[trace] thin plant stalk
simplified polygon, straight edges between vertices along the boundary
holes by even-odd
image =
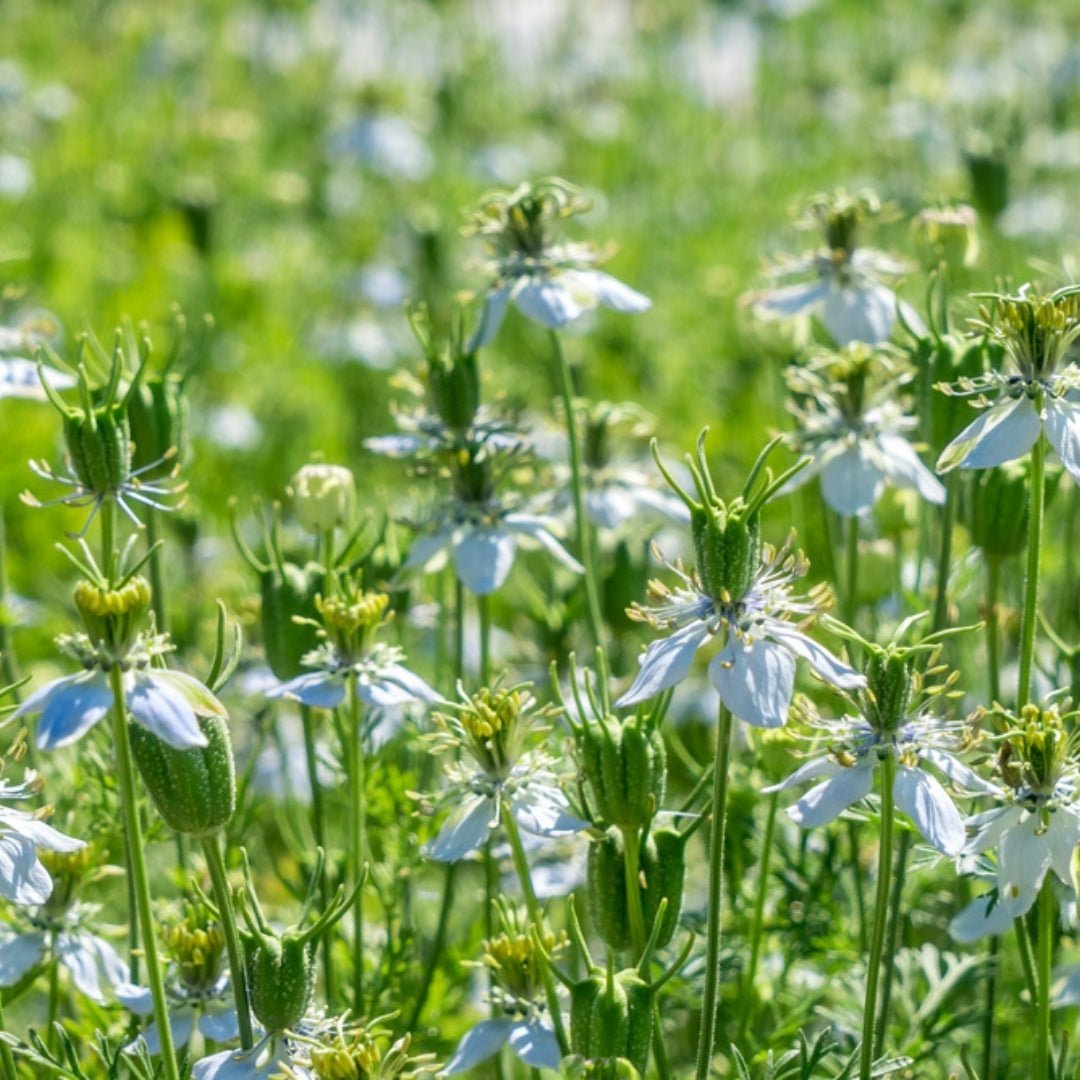
[[[16,1074],[16,1069],[13,1052],[6,1041],[0,1040],[0,1067],[2,1067],[5,1080],[15,1080]],[[3,1008],[2,994],[0,994],[0,1032],[7,1031]]]
[[[573,389],[571,373],[558,334],[553,330],[550,335],[557,372],[561,399],[565,413],[571,472],[571,482],[575,516],[577,555],[584,569],[583,580],[586,603],[586,614],[593,645],[599,647],[602,643],[602,618],[591,548],[591,535],[586,511],[581,449],[573,403]]]
[[[445,865],[442,897],[437,925],[420,985],[405,1029],[414,1032],[417,1028],[430,992],[432,981],[444,948],[449,917],[454,901],[457,862],[450,862]]]
[[[718,711],[717,744],[714,762],[710,845],[705,983],[696,1069],[697,1080],[705,1080],[709,1077],[716,1040],[718,998],[719,998],[723,887],[723,863],[727,813],[727,796],[732,726],[732,713],[721,703]]]
[[[853,874],[853,890],[855,898],[858,922],[859,940],[860,951],[865,951],[868,943],[866,902],[863,888],[860,858],[861,847],[859,837],[858,823],[853,819],[849,818],[846,822],[846,828]]]
[[[327,843],[323,794],[318,775],[314,712],[310,706],[299,704],[305,750],[305,759],[311,797],[313,833],[317,847],[327,852]],[[335,935],[327,933],[322,940],[324,982],[325,995],[328,1002],[336,999],[336,979],[333,958],[333,944]],[[320,879],[318,884],[323,910],[328,910],[330,901],[329,871],[324,860],[320,873]]]
[[[1054,936],[1055,902],[1050,874],[1046,874],[1038,900],[1037,918],[1038,936],[1037,948],[1038,986],[1035,1066],[1033,1075],[1037,1077],[1050,1077],[1051,1049],[1051,989]]]
[[[140,930],[147,979],[151,993],[154,1017],[160,1042],[160,1053],[165,1080],[180,1080],[169,1019],[169,1011],[158,954],[156,928],[153,917],[149,882],[146,867],[126,713],[122,669],[115,664],[109,673],[113,700],[113,729],[119,790],[129,857],[129,869],[133,885],[138,926]]]
[[[985,624],[987,655],[987,668],[989,701],[1000,701],[1000,668],[999,617],[998,600],[1000,588],[1001,559],[991,555],[987,560],[987,590]],[[987,971],[985,1004],[983,1013],[981,1075],[986,1080],[992,1077],[994,1054],[994,1015],[998,969],[999,935],[993,935],[990,940],[987,949]]]
[[[254,1043],[249,1000],[246,983],[246,974],[232,896],[229,886],[227,872],[219,835],[203,837],[202,846],[224,937],[231,978],[231,985],[236,1008],[241,1050],[251,1049]]]
[[[982,1027],[982,1052],[980,1076],[987,1080],[992,1080],[994,1059],[994,1011],[996,1003],[996,991],[998,956],[1000,941],[999,935],[993,935],[990,940],[987,951],[988,971]]]
[[[349,812],[347,867],[348,889],[358,889],[363,871],[366,838],[365,767],[362,741],[360,702],[355,677],[348,682],[348,714],[346,737],[347,744],[350,805]],[[364,975],[363,962],[364,921],[362,895],[358,894],[353,905],[353,967],[352,990],[353,1016],[363,1016]]]
[[[7,575],[7,556],[5,522],[2,505],[0,507],[0,684],[12,687],[8,695],[14,703],[18,704],[21,700],[21,695],[16,685],[19,681],[18,668],[13,648],[12,629],[9,621]]]
[[[1036,1007],[1038,999],[1038,992],[1033,951],[1026,923],[1023,917],[1014,918],[1013,924],[1017,939],[1018,951],[1026,987],[1032,1007]]]
[[[162,550],[158,542],[159,536],[157,512],[152,507],[146,507],[145,522],[147,533],[147,542],[150,552],[148,567],[151,589],[151,603],[157,631],[163,633],[167,631],[164,582],[162,568]]]
[[[477,596],[480,624],[480,683],[485,687],[489,685],[491,678],[490,648],[491,630],[490,599],[486,594]]]
[[[524,897],[530,922],[538,934],[542,934],[542,916],[531,878],[519,830],[508,803],[504,799],[500,808],[500,819],[504,828],[511,851],[515,868]],[[568,1044],[553,974],[548,964],[542,964],[546,997],[555,1035],[563,1055],[568,1054]]]
[[[860,1080],[871,1080],[877,1015],[877,997],[886,926],[888,916],[894,823],[893,789],[896,766],[895,758],[889,753],[882,762],[880,808],[880,833],[878,859],[878,876],[872,929],[866,976],[866,993],[863,1012],[863,1025],[860,1052]],[[881,1016],[882,1025],[888,1019]]]
[[[847,520],[845,551],[846,564],[845,571],[844,606],[844,620],[849,626],[853,626],[858,612],[858,586],[859,524],[857,515],[851,515]]]
[[[741,1044],[749,1018],[762,938],[765,902],[768,889],[769,872],[780,791],[774,791],[770,797],[759,865],[757,886],[750,937],[749,956],[741,998],[741,1003],[736,1042]]]
[[[877,1028],[874,1051],[876,1057],[881,1056],[887,1029],[887,1019],[890,1011],[895,955],[900,936],[902,896],[911,838],[911,833],[904,829],[898,838],[896,862],[894,870],[884,951],[884,962],[881,991],[880,1020]]]
[[[1045,443],[1041,432],[1031,451],[1030,499],[1028,551],[1024,591],[1025,595],[1021,626],[1021,645],[1018,681],[1017,708],[1021,709],[1029,703],[1034,655],[1035,630],[1037,619],[1044,498]],[[1041,399],[1036,405],[1041,408]]]
[[[935,600],[933,624],[935,630],[945,629],[948,611],[948,583],[951,559],[953,527],[957,489],[957,473],[948,473],[945,479],[945,500],[942,511],[940,543],[938,555]]]
[[[641,835],[638,828],[632,827],[622,830],[624,853],[625,885],[633,956],[635,963],[641,958],[645,948],[647,936],[640,890],[640,847]]]

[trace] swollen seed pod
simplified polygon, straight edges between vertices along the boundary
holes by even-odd
[[[69,412],[63,416],[63,428],[66,447],[76,476],[87,491],[99,495],[120,491],[131,480],[132,448],[128,420],[122,403],[113,402],[87,411]]]
[[[592,793],[597,823],[601,827],[612,825],[622,828],[639,828],[648,824],[663,801],[666,783],[666,753],[662,737],[658,729],[647,730],[647,725],[637,718],[624,721],[612,717],[586,720],[577,733],[581,769]]]
[[[289,932],[280,937],[268,933],[245,938],[244,947],[252,1010],[263,1027],[269,1032],[281,1032],[295,1028],[304,1015],[314,990],[315,970],[313,944],[304,937]]]
[[[627,1059],[640,1074],[645,1074],[651,1042],[653,991],[634,968],[618,972],[596,972],[574,985],[571,991],[571,1050],[587,1059]]]
[[[653,932],[654,923],[659,916],[662,901],[666,901],[661,925],[656,934],[655,947],[662,948],[671,942],[677,927],[682,906],[686,866],[685,858],[687,841],[687,835],[675,829],[658,829],[651,834],[642,851],[641,866],[643,879],[642,902],[646,931]]]
[[[188,418],[188,406],[181,379],[175,375],[166,374],[142,380],[127,400],[127,421],[134,446],[133,465],[136,469],[146,469],[141,475],[148,480],[168,475],[176,461],[182,461],[187,448]]]
[[[294,679],[302,670],[301,658],[318,645],[317,627],[312,623],[319,618],[314,600],[322,588],[324,571],[318,564],[308,563],[302,568],[290,562],[260,571],[261,625],[267,661],[274,675],[281,680]]]
[[[631,936],[625,878],[625,862],[621,835],[616,830],[609,830],[601,838],[590,842],[587,859],[587,902],[589,914],[594,930],[605,944],[615,950],[622,951],[630,948]]]
[[[718,514],[714,509],[708,507],[692,510],[691,522],[698,573],[707,594],[717,598],[726,596],[741,597],[748,591],[760,566],[761,556],[761,539],[760,524],[757,513],[746,517]]]
[[[144,783],[159,814],[169,827],[177,832],[199,838],[211,836],[228,824],[235,810],[236,798],[235,770],[227,721],[219,716],[199,716],[198,724],[208,743],[205,747],[183,750],[172,748],[139,724],[130,725],[130,736],[132,753]]]
[[[975,471],[972,481],[969,518],[972,542],[989,557],[1002,558],[1017,555],[1026,548],[1029,511],[1027,471],[1022,465],[1014,462],[1000,467]]]

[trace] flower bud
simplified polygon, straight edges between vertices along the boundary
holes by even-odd
[[[951,269],[967,268],[973,266],[979,254],[979,242],[977,229],[978,215],[972,207],[965,204],[950,207],[928,208],[919,213],[913,220],[912,226],[925,268],[932,269],[943,263]]]
[[[128,421],[122,403],[113,403],[68,413],[63,416],[63,428],[66,447],[76,476],[86,490],[98,496],[118,491],[128,484],[131,476],[132,448]]]
[[[290,932],[280,937],[267,933],[245,938],[244,945],[251,1004],[255,1016],[267,1031],[276,1033],[294,1029],[303,1017],[314,991],[315,971],[313,944],[304,937]]]
[[[969,526],[973,543],[989,557],[1000,558],[1016,555],[1025,549],[1027,537],[1029,505],[1027,471],[1021,464],[1013,462],[1001,467],[976,471],[972,479]]]
[[[972,190],[972,200],[980,212],[993,220],[1005,209],[1009,200],[1009,165],[1002,155],[987,145],[979,145],[971,147],[964,155]]]
[[[267,661],[274,675],[281,680],[295,678],[302,670],[301,658],[318,645],[317,627],[312,624],[318,617],[315,600],[322,587],[324,574],[322,568],[314,563],[309,563],[302,568],[293,563],[286,562],[260,572],[261,624]]]
[[[321,535],[338,527],[347,527],[353,518],[356,504],[356,486],[352,472],[345,467],[320,463],[314,463],[301,467],[294,476],[288,489],[293,499],[296,516],[304,529],[315,535]]]
[[[223,929],[202,901],[192,901],[185,904],[183,920],[164,927],[162,935],[170,957],[175,965],[184,990],[192,995],[213,993],[220,985],[224,971],[226,941]]]
[[[124,652],[141,628],[151,603],[151,587],[142,576],[135,576],[119,589],[103,588],[85,579],[78,582],[74,590],[74,602],[92,642],[107,644],[119,652]]]
[[[641,1074],[645,1073],[652,1032],[652,990],[634,968],[618,972],[596,973],[575,985],[571,992],[571,1050],[589,1059],[610,1059],[625,1058]]]
[[[182,461],[187,447],[188,419],[188,407],[181,378],[166,374],[141,381],[135,390],[127,399],[127,418],[133,446],[133,466],[137,469],[148,469],[141,476],[148,480],[168,475],[176,461]]]
[[[200,729],[208,745],[187,750],[178,750],[168,745],[141,725],[133,724],[130,729],[132,755],[156,809],[168,826],[177,832],[200,838],[213,835],[230,821],[235,810],[236,796],[235,772],[227,721],[221,716],[197,716]]]

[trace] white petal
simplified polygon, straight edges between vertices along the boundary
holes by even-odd
[[[193,677],[183,672],[173,669],[153,669],[149,675],[158,686],[164,684],[180,693],[197,716],[228,718],[227,710],[209,688]]]
[[[780,782],[761,789],[763,794],[770,794],[777,791],[784,791],[800,785],[810,780],[834,776],[844,768],[835,758],[828,756],[809,760]]]
[[[999,850],[1000,857],[998,875],[1001,902],[1014,918],[1024,914],[1032,907],[1050,863],[1050,846],[1045,836],[1035,835],[1039,825],[1039,815],[1033,814],[1025,821],[1007,830],[1002,838]]]
[[[199,1030],[206,1037],[220,1043],[228,1042],[238,1038],[239,1028],[238,1016],[235,1009],[226,1006],[218,1011],[206,1010],[199,1022]]]
[[[345,680],[341,675],[328,672],[314,671],[296,677],[273,688],[266,693],[267,698],[288,698],[316,708],[332,709],[341,704],[345,697]]]
[[[579,819],[571,813],[565,797],[558,789],[546,790],[534,785],[528,785],[522,789],[518,789],[510,798],[510,806],[515,820],[522,829],[535,835],[552,837],[567,836],[588,828],[588,823]]]
[[[1062,883],[1072,889],[1072,856],[1075,848],[1080,841],[1080,820],[1072,810],[1060,807],[1051,817],[1046,836],[1050,851],[1051,867]]]
[[[50,825],[23,811],[8,807],[0,807],[0,826],[25,836],[37,846],[56,851],[68,853],[80,850],[86,846],[85,842],[63,834]]]
[[[789,318],[811,312],[829,292],[829,283],[823,280],[814,281],[786,286],[760,294],[753,300],[753,311],[759,318]]]
[[[760,639],[746,647],[733,636],[726,647],[710,663],[709,676],[722,701],[736,718],[755,726],[769,728],[780,728],[786,721],[794,686],[795,658],[787,648],[767,639]]]
[[[456,861],[483,844],[495,819],[496,806],[493,798],[482,795],[475,795],[453,810],[445,822],[436,839],[427,845],[424,851],[427,856],[438,861],[451,862]]]
[[[57,939],[56,950],[59,961],[70,971],[73,980],[78,990],[100,1004],[105,1003],[105,997],[101,987],[101,972],[96,951],[93,946],[91,934],[60,934]]]
[[[866,685],[865,677],[853,668],[836,657],[827,649],[801,631],[780,620],[768,620],[767,632],[770,637],[799,657],[806,660],[817,674],[826,682],[838,688],[848,690],[860,689]]]
[[[6,832],[0,836],[0,894],[17,905],[42,905],[51,894],[53,886],[50,876],[38,859],[35,846],[29,838],[14,832]]]
[[[586,509],[589,517],[601,530],[614,530],[633,517],[637,508],[637,502],[631,493],[617,485],[609,484],[599,488],[590,490],[585,493]]]
[[[990,894],[981,896],[972,901],[953,918],[949,925],[949,933],[957,942],[968,944],[990,935],[999,935],[1008,931],[1012,925],[1013,918],[1006,908]]]
[[[34,967],[43,961],[46,947],[45,934],[36,932],[11,936],[0,940],[0,986],[11,986],[15,984]]]
[[[937,472],[942,473],[956,467],[978,469],[994,467],[1023,456],[1032,447],[1041,430],[1041,422],[1032,403],[1025,395],[1013,401],[997,404],[987,409],[945,448],[937,462]]]
[[[477,528],[467,530],[454,546],[454,558],[457,575],[466,588],[476,595],[487,595],[497,590],[505,581],[513,565],[516,546],[513,534],[503,529]]]
[[[387,666],[383,672],[384,678],[389,682],[395,683],[408,693],[411,699],[434,703],[440,702],[442,698],[437,692],[420,677],[399,664],[392,664]]]
[[[153,1011],[152,991],[148,988],[128,983],[116,987],[115,994],[117,1001],[127,1010],[141,1016],[150,1016]]]
[[[538,276],[521,279],[514,289],[513,301],[522,313],[549,329],[559,329],[580,316],[585,309],[558,277]]]
[[[967,854],[978,854],[998,845],[1005,832],[1019,823],[1024,813],[1022,808],[1016,805],[995,808],[972,816],[967,819],[967,827],[976,831],[964,849]]]
[[[430,562],[452,542],[454,531],[453,527],[445,527],[433,533],[420,536],[413,541],[402,569],[409,570],[425,568]]]
[[[966,793],[999,796],[1003,794],[998,786],[983,778],[948,752],[935,748],[925,748],[919,751],[920,758],[934,765],[937,769]]]
[[[520,1060],[533,1068],[555,1070],[559,1068],[562,1056],[558,1042],[552,1030],[538,1021],[516,1022],[509,1035],[509,1044]]]
[[[466,347],[467,351],[471,353],[488,344],[494,339],[505,317],[511,294],[511,286],[507,285],[491,291],[486,296],[478,324]]]
[[[252,1051],[247,1053],[231,1050],[227,1050],[201,1059],[194,1064],[192,1071],[192,1080],[263,1080],[279,1070],[286,1062],[286,1051],[284,1045],[275,1048],[275,1052],[267,1058],[258,1046]]]
[[[207,740],[200,729],[196,715],[187,697],[170,682],[156,678],[154,672],[134,672],[131,686],[126,691],[126,704],[133,718],[153,734],[174,748],[182,750],[207,746]]]
[[[945,499],[945,491],[944,487],[922,461],[912,446],[906,439],[894,434],[882,434],[878,440],[882,453],[883,464],[887,475],[897,486],[914,489],[923,498],[932,504],[941,505]]]
[[[682,681],[688,673],[696,651],[711,634],[705,621],[695,620],[665,638],[655,640],[649,645],[640,661],[641,667],[631,687],[616,703],[616,707],[626,707],[651,698]]]
[[[847,517],[858,515],[870,511],[879,496],[884,483],[884,473],[862,442],[857,442],[830,459],[821,472],[821,482],[822,494],[827,504],[838,513]]]
[[[497,1053],[507,1041],[516,1023],[509,1018],[495,1018],[479,1022],[463,1036],[450,1060],[441,1072],[445,1075],[450,1075],[468,1070]]]
[[[98,670],[57,680],[38,691],[24,702],[14,715],[21,716],[40,711],[41,715],[35,731],[35,741],[39,749],[48,750],[60,748],[76,741],[87,731],[107,715],[112,706],[113,696],[107,677]]]
[[[430,449],[437,445],[436,440],[428,436],[411,433],[397,433],[383,436],[370,437],[363,440],[364,447],[373,453],[396,459],[410,456],[423,449]]]
[[[523,514],[509,514],[504,519],[505,525],[515,531],[523,533],[537,542],[572,572],[580,574],[585,572],[583,565],[565,549],[548,529],[548,522],[541,518]]]
[[[617,311],[625,313],[639,313],[647,310],[653,306],[650,299],[604,271],[594,270],[565,271],[563,277],[573,275],[577,282],[602,304]]]
[[[876,759],[873,754],[868,754],[853,766],[845,768],[838,774],[818,784],[787,810],[788,817],[803,828],[815,828],[831,822],[850,806],[868,796],[873,786],[873,768]]]
[[[864,286],[833,287],[828,290],[821,313],[821,321],[836,343],[841,346],[857,341],[873,344],[886,341],[891,334],[896,312],[896,296],[890,289],[877,283]]]
[[[1080,482],[1080,405],[1073,402],[1048,397],[1045,402],[1045,418],[1044,423],[1047,437],[1062,463],[1076,481]]]
[[[966,835],[962,816],[938,780],[917,767],[912,768],[901,764],[896,772],[893,795],[897,807],[909,816],[926,840],[937,850],[950,857],[959,855],[964,847]]]

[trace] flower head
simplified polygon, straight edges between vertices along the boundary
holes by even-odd
[[[564,221],[587,210],[590,204],[575,187],[557,177],[524,184],[513,191],[487,194],[469,220],[466,232],[485,238],[490,254],[483,267],[494,277],[487,294],[480,322],[468,345],[470,353],[494,339],[511,301],[528,317],[550,329],[559,329],[599,304],[624,312],[642,312],[651,306],[649,299],[596,267],[605,255],[586,244],[561,241],[559,235]]]
[[[699,499],[695,499],[677,485],[657,458],[662,471],[689,507],[698,567],[690,574],[677,564],[669,566],[682,583],[673,590],[658,580],[649,585],[649,606],[634,605],[629,616],[673,633],[650,644],[641,658],[641,668],[629,690],[615,703],[621,707],[647,700],[685,679],[697,650],[717,635],[725,643],[709,665],[709,676],[721,699],[736,717],[760,727],[783,726],[792,697],[797,657],[805,658],[822,678],[836,686],[853,689],[863,686],[864,678],[806,635],[803,628],[829,605],[827,591],[816,587],[805,597],[796,595],[791,586],[809,570],[806,559],[792,548],[791,540],[778,550],[761,542],[759,515],[762,505],[795,474],[793,469],[776,479],[767,471],[758,485],[765,458],[775,441],[759,457],[739,497],[726,504],[718,498],[704,455],[704,431],[699,439],[697,462],[688,459]]]

